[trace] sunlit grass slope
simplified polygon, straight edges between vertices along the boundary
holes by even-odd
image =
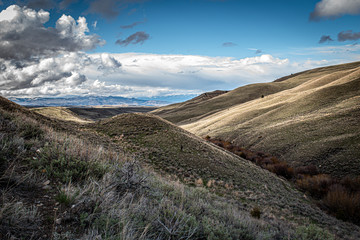
[[[31,110],[45,116],[56,119],[67,121],[72,121],[80,123],[87,123],[91,122],[91,121],[84,119],[77,115],[75,113],[68,109],[64,107],[43,107],[39,108],[32,108]]]
[[[315,69],[288,76],[271,83],[255,84],[239,88],[214,98],[196,104],[188,108],[176,107],[164,109],[160,108],[155,113],[162,117],[174,122],[185,129],[199,136],[206,136],[217,137],[254,150],[268,152],[279,157],[295,166],[313,164],[317,165],[322,172],[329,173],[335,176],[354,175],[360,175],[360,130],[359,126],[360,108],[360,62],[353,63]]]

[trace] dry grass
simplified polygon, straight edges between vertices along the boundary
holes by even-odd
[[[320,167],[321,172],[327,173],[337,177],[343,177],[348,174],[359,175],[360,164],[356,160],[360,154],[360,148],[358,147],[360,132],[357,124],[360,111],[359,98],[360,92],[360,62],[347,64],[312,70],[290,76],[280,81],[269,83],[249,85],[242,87],[208,100],[191,104],[179,104],[158,109],[154,113],[175,123],[187,130],[199,136],[210,136],[214,138],[220,138],[252,150],[268,152],[297,167],[313,164]]]
[[[347,189],[340,185],[333,185],[324,198],[323,201],[324,206],[333,214],[338,218],[346,221],[350,221],[356,224],[360,225],[360,192],[354,193],[350,193]]]
[[[79,123],[89,123],[93,121],[86,119],[85,119],[75,114],[75,113],[64,107],[43,107],[41,108],[32,108],[31,110],[42,115],[55,119],[66,121],[71,121]]]
[[[295,239],[302,236],[296,224],[301,226],[321,216],[322,223],[315,223],[314,229],[303,228],[318,235],[331,237],[335,234],[347,237],[358,236],[358,230],[354,231],[353,225],[341,223],[326,215],[307,203],[301,195],[288,184],[246,162],[202,141],[188,133],[160,119],[131,113],[125,123],[119,117],[93,125],[91,129],[82,128],[78,136],[56,130],[46,125],[47,119],[41,122],[32,118],[32,114],[22,109],[8,112],[0,107],[1,147],[0,154],[4,167],[1,178],[16,184],[1,184],[0,188],[4,201],[0,202],[0,212],[4,213],[0,219],[1,238],[46,239],[211,239],[280,239],[290,237]],[[142,162],[150,160],[142,153],[150,153],[157,148],[159,161],[181,160],[179,164],[188,165],[197,176],[209,176],[209,172],[202,172],[203,167],[211,161],[217,164],[214,169],[220,178],[215,180],[219,190],[223,188],[235,189],[240,194],[249,195],[245,202],[234,201],[227,194],[222,197],[203,187],[192,187],[178,181],[172,181],[155,173],[150,169],[144,168]],[[91,169],[79,178],[67,177],[72,170],[77,175],[75,166],[70,164],[73,160],[87,163],[85,167],[90,167],[92,163],[96,163],[107,171],[99,176]],[[255,202],[264,206],[260,220],[252,218],[249,211]],[[291,217],[283,220],[274,215],[281,208],[291,211]],[[111,143],[109,139],[94,132],[95,129],[101,130],[101,125],[117,144]],[[134,152],[126,157],[118,152],[120,145],[128,148],[124,150]],[[59,168],[46,168],[60,159],[66,164]],[[14,203],[23,202],[11,210],[9,203],[9,196],[14,197]],[[295,208],[307,213],[302,216],[295,216],[298,212],[290,210]],[[64,128],[75,129],[72,124],[63,123]],[[52,171],[60,173],[64,178],[48,173]],[[181,161],[190,156],[194,158],[187,162]],[[221,179],[228,180],[232,179],[233,183],[223,181],[221,186]],[[134,154],[139,162],[131,161]],[[137,150],[136,146],[143,148],[144,152]],[[332,226],[340,226],[339,230],[335,230]],[[181,152],[179,143],[184,144]],[[270,185],[262,187],[264,182]],[[262,197],[263,191],[269,191]],[[277,210],[272,212],[269,206]],[[40,167],[33,162],[41,163]],[[286,195],[286,199],[278,198]],[[209,182],[204,177],[204,183]],[[16,220],[9,220],[13,216]]]

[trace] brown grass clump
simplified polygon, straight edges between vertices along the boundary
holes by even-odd
[[[341,185],[343,185],[346,189],[352,193],[359,192],[360,192],[360,176],[353,178],[349,176],[347,176],[340,181]]]
[[[298,188],[318,200],[319,205],[328,212],[334,215],[338,218],[346,221],[350,221],[356,224],[360,225],[360,176],[356,177],[351,177],[349,176],[342,179],[334,179],[330,176],[325,174],[320,174],[317,167],[314,165],[302,166],[294,169],[285,162],[281,161],[277,158],[266,153],[253,151],[234,145],[229,142],[218,139],[211,139],[208,135],[205,139],[241,157],[246,159],[267,170],[294,182]],[[259,207],[254,207],[250,213],[252,217],[259,218],[261,213]]]
[[[351,193],[346,190],[343,186],[337,184],[332,186],[327,194],[323,200],[323,204],[328,210],[330,212],[336,216],[336,217],[345,221],[350,221],[356,224],[360,224],[360,193]]]
[[[320,175],[310,176],[306,176],[301,179],[298,179],[296,182],[297,186],[302,190],[308,193],[312,196],[316,198],[320,198],[324,196],[328,191],[329,188],[333,181],[329,175],[323,174],[318,174]]]
[[[295,173],[294,169],[293,168],[288,166],[286,163],[282,162],[278,163],[272,164],[266,166],[265,168],[274,173],[287,179],[291,179],[294,177]]]
[[[319,172],[316,166],[314,165],[309,165],[307,166],[303,166],[296,168],[296,173],[297,175],[301,174],[304,175],[308,175],[313,176],[319,174]]]

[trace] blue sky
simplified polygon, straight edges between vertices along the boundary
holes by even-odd
[[[360,48],[357,43],[360,38],[359,22],[360,18],[360,0],[273,0],[146,0],[66,0],[62,1],[44,0],[9,1],[3,0],[0,3],[0,51],[0,63],[4,70],[0,76],[0,94],[7,96],[53,96],[76,95],[114,95],[130,97],[145,97],[184,94],[194,94],[219,89],[232,89],[245,84],[272,81],[284,75],[311,68],[360,60]],[[36,20],[31,17],[28,12],[37,15]],[[8,7],[15,4],[16,8]]]

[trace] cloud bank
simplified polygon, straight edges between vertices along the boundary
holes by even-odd
[[[310,15],[310,20],[315,21],[317,21],[323,19],[328,19],[328,18],[332,19],[340,17],[340,16],[349,14],[352,15],[360,14],[360,0],[321,0],[320,2],[316,4],[316,6],[314,10]]]
[[[7,96],[20,96],[24,97],[43,96],[88,95],[108,95],[130,97],[146,97],[163,95],[188,94],[198,94],[202,92],[217,89],[232,89],[242,85],[258,82],[272,81],[279,77],[314,66],[314,62],[305,65],[292,63],[287,59],[276,58],[270,55],[264,55],[247,58],[237,59],[226,57],[214,57],[190,55],[169,55],[132,53],[114,54],[107,53],[91,54],[77,52],[42,59],[39,63],[24,67],[18,68],[7,61],[1,63],[0,68],[4,69],[0,75],[0,94]]]

